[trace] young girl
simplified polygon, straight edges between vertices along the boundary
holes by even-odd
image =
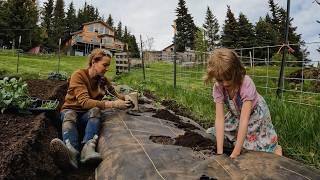
[[[278,138],[271,120],[270,112],[266,103],[262,96],[256,91],[255,85],[251,78],[247,75],[244,67],[241,63],[235,51],[224,48],[214,50],[208,63],[207,69],[207,73],[205,81],[208,83],[216,80],[213,90],[213,97],[216,104],[216,111],[215,130],[217,146],[217,154],[223,154],[224,135],[228,136],[231,141],[235,141],[235,145],[230,157],[234,158],[240,155],[242,148],[249,150],[271,152],[282,156],[282,150],[280,145],[278,145]],[[224,113],[224,103],[228,111],[225,115]]]

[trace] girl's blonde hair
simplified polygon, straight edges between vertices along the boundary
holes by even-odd
[[[207,73],[205,77],[205,81],[207,84],[213,82],[214,79],[218,81],[222,81],[222,80],[231,82],[234,89],[240,87],[243,79],[246,73],[246,71],[239,58],[236,52],[230,49],[225,48],[222,48],[214,50],[210,57],[207,67]]]
[[[112,55],[110,51],[103,49],[99,48],[95,48],[97,49],[92,50],[89,56],[88,57],[88,63],[89,67],[91,67],[93,62],[97,62],[101,60],[104,56],[108,56],[106,57],[112,58]]]

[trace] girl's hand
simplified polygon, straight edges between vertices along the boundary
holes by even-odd
[[[234,159],[240,155],[240,153],[231,152],[233,153],[230,155],[230,158]]]

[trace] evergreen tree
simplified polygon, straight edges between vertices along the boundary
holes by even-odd
[[[277,31],[274,29],[273,28],[272,24],[267,22],[267,20],[265,20],[260,17],[259,21],[256,24],[255,28],[256,36],[256,40],[257,46],[271,46],[276,44],[277,42]]]
[[[114,26],[114,22],[112,17],[110,13],[109,16],[106,22],[110,27],[113,27]]]
[[[67,33],[69,34],[76,31],[79,27],[78,28],[77,23],[76,10],[74,8],[73,2],[72,1],[69,5],[66,15],[66,21],[65,19],[66,25],[66,27],[65,28]]]
[[[272,0],[270,0],[268,1],[271,14],[271,21],[274,29],[279,33],[280,33],[281,24],[281,20],[280,16],[279,11],[280,8],[279,8],[278,4],[274,3],[274,1]]]
[[[219,45],[219,41],[220,37],[218,33],[219,33],[219,26],[217,18],[215,17],[209,7],[208,5],[206,15],[205,22],[203,25],[205,35],[205,39],[208,47],[209,52],[210,51],[212,50]]]
[[[230,8],[230,6],[227,6],[227,13],[225,23],[224,25],[222,34],[221,39],[222,46],[231,48],[235,48],[239,46],[238,43],[237,45],[239,39],[238,32],[238,27],[237,22]]]
[[[239,14],[238,23],[238,33],[239,39],[238,43],[241,48],[253,47],[256,45],[255,42],[255,34],[253,25],[250,23],[246,16],[242,13]]]
[[[98,20],[102,20],[104,18],[100,17],[98,9],[97,9],[91,5],[90,5],[85,2],[83,8],[78,10],[78,16],[77,14],[78,20],[78,26],[81,27],[83,23],[85,23]]]
[[[53,22],[52,24],[53,16],[54,2],[53,0],[49,0],[46,2],[44,2],[44,6],[42,12],[41,11],[42,16],[41,17],[42,21],[41,25],[46,35],[45,38],[45,42],[47,45],[48,41],[48,37],[51,37],[52,35],[52,30]]]
[[[115,36],[117,39],[122,40],[122,35],[123,37],[122,32],[122,25],[121,21],[119,21],[116,31]]]
[[[271,23],[270,23],[273,29],[276,33],[275,34],[275,41],[273,38],[274,43],[273,45],[286,43],[285,42],[286,30],[286,19],[287,12],[281,7],[272,0],[268,1],[271,14],[271,18],[266,17],[266,21],[269,22],[270,20],[271,19]],[[307,50],[303,50],[301,47],[304,43],[301,39],[301,34],[297,34],[296,31],[297,27],[292,26],[293,18],[289,18],[289,23],[288,40],[290,44],[298,44],[291,47],[294,50],[293,55],[297,60],[297,61],[301,61],[304,57],[305,60],[307,58],[303,56],[307,54]],[[302,63],[296,63],[301,67]]]
[[[127,43],[129,38],[128,29],[127,31],[127,26],[125,26],[123,34],[122,41]]]
[[[0,44],[1,48],[3,46],[8,46],[8,42],[10,41],[8,37],[8,35],[5,30],[6,29],[8,29],[8,22],[6,21],[7,19],[7,14],[8,16],[7,9],[8,11],[7,2],[5,1],[0,1],[0,29],[2,29],[2,31],[0,31]]]
[[[179,0],[177,10],[176,8],[177,18],[175,21],[176,23],[176,37],[175,42],[177,52],[181,52],[185,51],[185,48],[188,47],[192,49],[194,48],[195,35],[196,29],[192,16],[188,13],[188,10],[186,6],[185,0]]]
[[[140,58],[140,53],[137,42],[136,43],[136,39],[134,35],[128,34],[129,39],[128,42],[128,50],[130,54],[130,57],[136,58]]]
[[[26,50],[34,46],[39,44],[41,40],[40,37],[40,30],[37,24],[38,18],[38,13],[36,3],[32,0],[8,0],[6,6],[6,12],[5,10],[6,15],[3,17],[6,24],[9,29],[5,32],[8,40],[13,41],[14,38],[16,49],[18,46],[18,41],[20,35],[21,37],[21,43],[20,48]]]
[[[54,46],[51,48],[56,48],[58,47],[59,39],[61,38],[62,41],[64,41],[64,37],[65,23],[65,18],[64,5],[64,1],[62,0],[56,0],[56,2],[53,14],[54,15],[53,20],[53,34],[54,34],[52,39],[54,43]]]
[[[205,40],[204,35],[205,30],[201,28],[199,28],[196,33],[195,45],[195,49],[198,53],[196,54],[200,55],[204,52],[208,51],[207,50],[207,45]]]

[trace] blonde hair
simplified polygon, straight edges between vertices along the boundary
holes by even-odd
[[[240,87],[243,79],[246,74],[246,71],[239,58],[236,52],[230,49],[225,48],[222,48],[214,50],[210,57],[207,67],[207,73],[205,77],[205,81],[207,84],[213,82],[214,79],[218,81],[223,81],[221,80],[230,81],[232,84],[232,88],[236,89]]]
[[[97,49],[92,50],[89,56],[88,57],[88,63],[89,67],[91,67],[93,62],[97,62],[101,60],[104,56],[106,56],[110,58],[112,58],[112,55],[110,51],[99,48],[95,48]]]

